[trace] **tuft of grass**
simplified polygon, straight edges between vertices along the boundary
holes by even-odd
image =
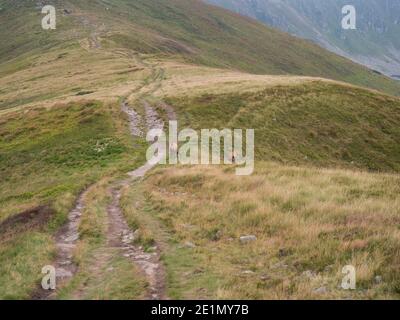
[[[2,300],[17,299],[29,299],[31,291],[35,288],[35,284],[40,282],[43,276],[41,272],[43,267],[50,264],[53,256],[54,248],[52,237],[47,233],[31,230],[22,234],[17,234],[11,239],[5,242],[0,243],[0,273],[0,296]]]

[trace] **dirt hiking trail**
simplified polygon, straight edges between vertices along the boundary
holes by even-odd
[[[78,268],[73,261],[73,255],[79,236],[79,227],[84,207],[85,207],[84,200],[85,193],[82,193],[77,200],[74,209],[69,212],[67,222],[57,233],[55,238],[57,253],[56,258],[53,264],[56,270],[56,281],[57,285],[62,284],[71,279],[77,271]],[[54,299],[56,296],[56,291],[51,291],[45,290],[40,286],[33,294],[33,299],[39,300]]]
[[[138,266],[143,275],[145,276],[149,285],[149,289],[145,299],[155,300],[166,299],[165,292],[165,273],[164,268],[160,260],[161,251],[157,243],[153,248],[151,253],[145,252],[142,247],[132,244],[136,238],[136,233],[131,230],[128,225],[120,207],[121,191],[124,187],[128,187],[132,182],[141,178],[150,170],[156,166],[149,163],[147,163],[137,169],[128,173],[130,178],[122,181],[117,184],[111,189],[112,201],[107,210],[108,214],[109,226],[107,235],[108,245],[122,249],[122,254]],[[144,102],[146,117],[146,125],[148,130],[153,129],[163,129],[164,123],[159,117],[155,109],[146,102]],[[138,129],[133,126],[138,124],[138,120],[137,113],[130,109],[126,103],[122,103],[122,108],[127,114],[131,121],[131,133],[139,133]],[[168,120],[175,120],[176,116],[172,108],[164,104],[161,105],[166,111],[170,119]]]

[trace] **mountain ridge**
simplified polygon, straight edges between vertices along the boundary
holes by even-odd
[[[400,3],[395,0],[372,0],[366,1],[356,0],[351,3],[356,9],[356,30],[342,30],[341,21],[343,17],[342,8],[350,3],[344,0],[328,0],[324,1],[312,0],[253,0],[249,1],[239,0],[206,0],[207,2],[224,7],[239,13],[256,19],[268,25],[302,38],[309,39],[331,51],[392,77],[400,74],[400,43],[397,36],[400,31]]]
[[[74,0],[56,1],[59,28],[52,33],[42,31],[39,23],[41,15],[34,2],[21,1],[16,8],[13,1],[6,0],[1,14],[7,25],[23,30],[25,34],[17,33],[17,37],[12,38],[5,32],[0,39],[4,44],[2,54],[0,51],[0,62],[11,55],[14,59],[19,56],[24,47],[40,52],[52,45],[60,44],[62,39],[66,39],[64,46],[70,44],[88,34],[93,33],[93,26],[103,31],[96,31],[96,36],[108,46],[123,47],[147,54],[159,54],[177,59],[183,59],[188,62],[214,67],[227,68],[258,74],[282,74],[321,77],[348,82],[357,85],[384,91],[391,94],[400,95],[400,84],[339,56],[322,49],[308,41],[299,39],[279,31],[266,27],[253,19],[241,17],[224,9],[205,4],[199,0],[171,0],[167,2],[159,0],[145,1],[141,0],[133,2],[125,0],[104,1],[96,0],[84,3]],[[19,11],[21,15],[19,21],[14,21]],[[24,41],[28,35],[32,37],[28,43]],[[83,14],[91,18],[82,20]],[[34,47],[38,43],[43,47]]]

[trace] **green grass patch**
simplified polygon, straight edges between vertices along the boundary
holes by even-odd
[[[400,171],[400,101],[365,90],[321,82],[313,83],[294,86],[279,86],[252,93],[233,93],[195,96],[185,96],[181,98],[171,98],[167,101],[175,107],[180,117],[180,129],[187,127],[199,130],[206,128],[228,128],[255,129],[255,151],[257,160],[271,160],[289,164],[353,168],[381,171]]]
[[[0,297],[27,298],[34,289],[41,274],[41,268],[51,260],[54,252],[52,235],[65,222],[68,212],[73,206],[77,195],[86,187],[109,175],[119,175],[132,169],[142,162],[144,143],[138,140],[133,146],[125,116],[121,111],[118,104],[105,105],[99,102],[89,101],[55,106],[49,109],[39,108],[23,112],[10,113],[1,117],[2,124],[0,128],[0,223],[5,219],[26,209],[40,205],[47,205],[54,209],[55,213],[48,225],[40,230],[35,230],[13,237],[6,243],[0,243],[0,249],[2,257],[0,283],[5,284],[0,287]],[[26,266],[17,272],[13,271],[12,266],[22,262],[26,260]],[[92,229],[86,232],[93,238],[97,231]],[[48,240],[47,245],[34,239]]]

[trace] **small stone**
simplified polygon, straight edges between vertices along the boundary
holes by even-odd
[[[72,235],[71,235],[67,237],[66,237],[64,241],[67,242],[73,242],[77,240],[78,240],[79,236],[78,234],[74,234]]]
[[[193,243],[188,241],[189,242],[185,242],[184,247],[189,248],[194,248],[197,246]]]
[[[314,290],[314,293],[319,294],[326,294],[328,292],[327,288],[323,286],[323,287],[318,288]]]
[[[302,274],[303,276],[308,278],[311,279],[316,277],[316,273],[311,270],[306,270],[308,271],[304,271]]]
[[[240,241],[243,245],[244,244],[258,240],[256,239],[258,238],[254,235],[247,235],[249,236],[244,236],[240,237]]]
[[[260,278],[260,280],[265,281],[270,279],[270,277],[266,275],[262,275]]]
[[[382,277],[383,276],[376,276],[375,279],[374,278],[376,284],[381,284],[383,280]]]
[[[223,235],[221,230],[217,230],[211,237],[211,240],[214,241],[218,241],[222,238],[222,234]]]
[[[57,268],[56,271],[56,277],[59,278],[68,278],[72,277],[72,272],[69,271],[65,269],[61,268]]]
[[[326,272],[331,272],[333,270],[334,266],[335,265],[329,265],[325,267],[324,270]]]
[[[193,272],[193,274],[203,274],[204,273],[204,269],[200,267],[201,268],[196,268]]]
[[[280,263],[277,263],[271,266],[272,269],[285,269],[289,267],[288,265],[282,262],[278,262]]]
[[[250,270],[246,270],[242,272],[242,274],[249,275],[255,274],[256,273]]]

